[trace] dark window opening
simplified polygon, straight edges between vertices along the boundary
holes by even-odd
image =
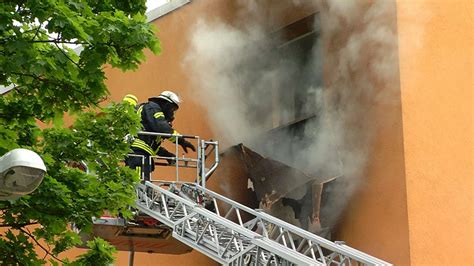
[[[321,96],[323,83],[322,76],[322,56],[320,43],[319,18],[318,13],[310,16],[289,25],[276,33],[284,40],[277,47],[276,52],[280,69],[285,69],[287,72],[280,84],[276,84],[274,104],[273,127],[277,127],[282,126],[315,116],[318,112],[322,105]]]
[[[253,145],[257,152],[298,168],[310,162],[303,161],[294,162],[294,158],[303,150],[313,144],[315,140],[314,135],[310,130],[315,130],[320,126],[319,115],[323,107],[323,91],[322,54],[319,24],[319,15],[317,13],[295,22],[274,33],[274,38],[279,41],[272,52],[275,58],[272,63],[277,65],[280,76],[273,85],[266,104],[271,106],[271,111],[261,117],[269,124],[268,131],[255,139]]]

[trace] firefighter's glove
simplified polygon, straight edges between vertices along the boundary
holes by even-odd
[[[196,150],[195,146],[191,143],[182,138],[180,140],[179,138],[179,143],[178,143],[183,149],[185,153],[188,153],[188,148],[195,152]]]
[[[170,152],[164,148],[162,147],[161,146],[159,152],[158,150],[158,155],[164,157],[176,157],[176,155]],[[174,165],[176,164],[176,160],[174,159],[166,159],[169,165]]]

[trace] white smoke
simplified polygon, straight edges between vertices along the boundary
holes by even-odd
[[[255,123],[254,106],[261,106],[268,96],[265,92],[271,92],[271,82],[278,79],[278,70],[266,68],[264,60],[259,62],[258,58],[265,57],[268,40],[264,39],[265,34],[262,28],[257,25],[251,27],[247,26],[242,29],[236,28],[219,21],[207,22],[200,19],[195,25],[192,41],[192,49],[188,55],[186,63],[193,70],[195,81],[200,89],[194,90],[199,98],[206,97],[205,106],[209,112],[209,116],[214,130],[222,142],[232,145],[240,142],[244,142],[257,135],[266,129],[264,125]]]
[[[305,125],[304,136],[297,139],[291,135],[283,136],[277,144],[260,140],[255,143],[255,137],[260,136],[274,126],[273,112],[280,112],[280,118],[292,113],[291,106],[278,105],[275,101],[274,88],[291,80],[296,67],[292,61],[282,61],[273,53],[279,41],[268,37],[269,26],[263,19],[266,11],[256,0],[240,0],[239,21],[232,26],[217,20],[200,20],[194,25],[191,46],[185,63],[192,71],[198,97],[206,97],[205,103],[213,129],[219,139],[230,145],[242,142],[265,155],[301,169],[310,174],[322,173],[327,178],[339,175],[344,175],[344,182],[338,186],[331,198],[334,222],[357,187],[365,171],[376,126],[372,120],[375,104],[398,104],[399,81],[395,2],[389,1],[375,1],[367,2],[338,0],[332,1],[313,1],[320,11],[315,27],[321,27],[321,37],[314,45],[306,71],[319,75],[325,67],[323,88],[305,88],[309,92],[307,100],[314,103],[312,112],[319,118],[316,122],[310,122]],[[307,1],[293,0],[291,5],[295,6]]]

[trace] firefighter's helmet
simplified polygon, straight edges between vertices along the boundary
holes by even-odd
[[[136,106],[138,104],[138,100],[136,96],[131,94],[126,94],[128,95],[125,95],[122,101],[132,105],[132,106]]]
[[[162,99],[174,104],[175,104],[178,108],[181,101],[180,97],[175,93],[170,91],[164,91],[158,96],[154,96],[150,98],[149,99],[149,100],[158,99]]]

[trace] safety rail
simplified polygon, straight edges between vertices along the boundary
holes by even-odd
[[[139,210],[173,228],[173,237],[209,256],[221,264],[250,265],[286,265],[290,264],[303,265],[392,265],[386,262],[351,248],[339,242],[335,243],[280,220],[261,211],[256,211],[193,183],[181,183],[171,182],[155,184],[147,182],[137,188],[137,206]],[[221,215],[220,205],[227,204],[231,208]],[[245,222],[243,222],[243,215],[255,217]],[[233,212],[237,215],[236,219],[229,218]]]
[[[175,134],[140,131],[137,135],[145,135],[163,138],[179,138],[188,139],[194,141],[196,145],[196,158],[185,157],[184,152],[180,158],[179,153],[179,145],[178,141],[174,141],[174,151],[175,157],[171,157],[155,155],[149,157],[149,163],[150,165],[152,160],[157,159],[154,163],[155,165],[164,166],[170,166],[175,167],[176,177],[176,182],[180,182],[180,168],[196,168],[196,173],[195,180],[201,184],[201,186],[205,187],[205,183],[209,177],[216,169],[219,163],[218,154],[218,141],[206,140],[201,140],[199,136]],[[127,156],[134,156],[142,158],[142,165],[145,165],[145,156],[131,153]],[[211,153],[215,159],[209,167],[206,166],[206,160],[211,157]],[[162,181],[160,180],[152,180],[153,181]],[[170,165],[169,161],[173,162]],[[133,141],[133,137],[132,139],[128,141]],[[143,173],[141,178],[143,179]]]

